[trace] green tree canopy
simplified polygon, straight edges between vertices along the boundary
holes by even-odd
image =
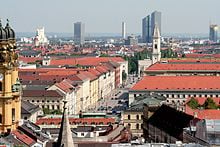
[[[187,104],[190,108],[195,109],[196,109],[200,106],[198,102],[195,98],[192,97],[188,103]]]
[[[218,107],[214,101],[212,100],[214,99],[209,98],[208,97],[202,106],[206,109],[217,109]]]

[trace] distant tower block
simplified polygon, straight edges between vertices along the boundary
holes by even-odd
[[[124,22],[122,22],[122,38],[125,39],[126,39],[126,23]]]
[[[156,62],[160,61],[161,57],[161,38],[159,29],[157,25],[156,24],[153,32],[153,45],[152,43],[153,47],[152,45],[153,50],[152,53],[152,64],[156,63]]]
[[[209,40],[215,42],[215,43],[218,42],[218,25],[210,25],[210,29]]]
[[[34,41],[35,46],[42,46],[50,44],[49,43],[49,42],[45,34],[44,27],[37,29],[36,34]]]

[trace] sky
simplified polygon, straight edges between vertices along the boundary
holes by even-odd
[[[46,32],[70,33],[73,32],[73,23],[79,21],[85,22],[86,32],[87,34],[94,33],[121,33],[121,22],[125,20],[128,33],[141,33],[141,19],[156,10],[162,12],[162,33],[187,33],[193,34],[208,33],[210,22],[215,23],[220,25],[220,0],[1,0],[0,19],[1,17],[4,25],[7,18],[9,19],[11,24],[16,31],[17,32],[35,32],[38,27],[44,26]]]

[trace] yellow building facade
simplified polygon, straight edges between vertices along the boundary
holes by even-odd
[[[0,19],[0,73],[1,77],[0,82],[0,133],[4,133],[12,131],[16,129],[19,123],[19,122],[21,115],[21,107],[20,88],[20,84],[18,78],[18,65],[17,60],[18,56],[15,52],[16,46],[15,34],[13,29],[9,26],[9,21],[4,29],[2,26],[1,21]]]

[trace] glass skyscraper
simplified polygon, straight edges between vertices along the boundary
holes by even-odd
[[[158,26],[160,33],[161,31],[161,12],[156,11],[154,12],[150,15],[149,15],[146,17],[142,19],[142,37],[143,43],[152,43],[152,37],[154,28],[157,23],[157,27]]]
[[[215,42],[219,41],[218,40],[218,25],[210,25],[210,29],[209,40]]]
[[[85,42],[85,24],[81,22],[78,22],[74,23],[74,43],[79,45],[83,45]]]

